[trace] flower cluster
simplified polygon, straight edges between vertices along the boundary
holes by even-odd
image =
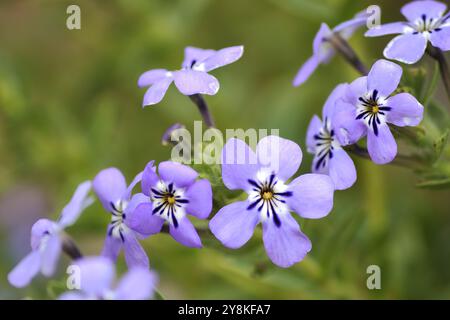
[[[393,34],[401,34],[393,39],[387,46],[384,51],[384,56],[389,59],[397,60],[407,64],[413,64],[419,61],[423,57],[429,41],[433,46],[445,51],[450,50],[450,13],[445,14],[447,7],[444,3],[431,0],[426,0],[422,1],[415,1],[407,4],[401,9],[401,13],[409,21],[405,22],[395,22],[375,27],[367,31],[365,35],[368,37],[374,37]]]
[[[227,248],[238,249],[251,239],[257,227],[261,223],[264,247],[270,260],[279,267],[287,268],[302,260],[312,249],[311,240],[301,231],[298,220],[290,213],[295,212],[300,218],[321,219],[332,211],[335,190],[346,190],[356,182],[357,176],[355,165],[349,154],[354,147],[365,151],[375,164],[385,164],[394,160],[397,154],[397,144],[390,130],[397,127],[416,126],[422,121],[424,108],[416,98],[402,89],[401,82],[403,70],[401,66],[384,59],[376,61],[367,73],[346,41],[367,20],[367,13],[359,13],[352,19],[339,25],[332,30],[323,23],[313,42],[313,55],[300,70],[294,80],[295,87],[304,83],[320,63],[326,63],[338,51],[364,75],[351,82],[337,85],[324,104],[321,117],[313,116],[306,133],[307,151],[313,155],[311,172],[295,177],[303,158],[302,150],[296,142],[276,136],[268,136],[261,139],[254,150],[241,139],[231,138],[224,145],[221,154],[221,182],[230,190],[242,190],[241,201],[216,201],[208,175],[187,165],[172,161],[149,162],[128,185],[119,168],[109,168],[102,170],[90,181],[80,184],[58,220],[41,219],[34,224],[31,231],[31,252],[8,275],[9,282],[16,287],[25,287],[38,272],[51,277],[56,271],[58,259],[62,251],[70,255],[80,272],[81,282],[79,290],[64,293],[60,299],[147,299],[153,296],[157,277],[150,269],[149,258],[140,241],[159,233],[168,233],[179,243],[190,248],[202,248],[201,234],[189,217],[209,221],[206,235],[213,235]],[[243,53],[242,45],[216,50],[187,47],[181,70],[172,71],[156,69],[145,72],[138,80],[139,87],[149,87],[143,98],[143,106],[153,105],[161,101],[172,81],[182,94],[190,97],[198,106],[206,121],[212,122],[201,94],[215,95],[219,88],[219,81],[207,72],[239,60]],[[450,20],[444,4],[427,0],[413,2],[403,7],[402,12],[409,22],[388,24],[368,31],[367,36],[402,33],[389,44],[385,51],[386,58],[414,64],[423,54],[428,41],[442,50],[450,50]],[[75,223],[80,214],[93,201],[89,194],[91,187],[106,212],[111,215],[102,252],[97,257],[84,257],[63,229]],[[122,251],[129,271],[117,285],[113,285],[115,274],[114,265]],[[359,145],[366,136],[366,146]]]

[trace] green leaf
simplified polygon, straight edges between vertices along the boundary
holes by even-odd
[[[443,178],[431,180],[424,181],[417,184],[417,187],[427,189],[434,189],[432,190],[441,189],[449,189],[450,187],[450,177],[443,177]]]
[[[154,301],[155,300],[166,300],[165,296],[157,289],[155,289]]]
[[[67,290],[66,281],[64,280],[50,280],[47,285],[47,293],[48,297],[52,299],[56,299],[58,297]]]
[[[439,138],[434,141],[433,146],[435,153],[435,161],[437,161],[441,156],[447,144],[450,131],[447,129]]]

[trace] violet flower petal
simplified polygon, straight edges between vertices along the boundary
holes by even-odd
[[[403,22],[392,22],[394,23],[389,23],[378,26],[373,27],[366,32],[365,35],[367,37],[374,37],[387,35],[394,34],[400,34],[404,32],[405,27],[407,27],[407,24]]]
[[[338,149],[333,152],[333,158],[329,162],[328,174],[333,181],[336,190],[344,190],[350,188],[356,181],[357,175],[355,166],[353,161],[349,155],[342,149]]]
[[[367,85],[369,92],[379,91],[377,93],[383,97],[387,97],[396,90],[400,82],[401,77],[403,72],[402,68],[398,65],[392,62],[382,59],[380,59],[373,65],[368,75],[367,80]]]
[[[104,246],[102,250],[101,255],[102,256],[109,258],[111,261],[116,262],[119,254],[122,248],[123,244],[121,240],[111,235],[109,235],[109,230],[111,227],[110,225],[108,228],[108,233],[105,239]]]
[[[141,182],[143,174],[143,172],[139,172],[141,173],[138,173],[127,188],[124,193],[121,197],[123,199],[130,199],[133,190],[136,185]],[[134,200],[137,201],[138,199]]]
[[[128,268],[138,267],[149,268],[149,260],[147,255],[137,239],[133,231],[123,232],[124,237],[124,241],[123,243],[125,259],[127,264]]]
[[[41,258],[39,250],[34,250],[28,254],[25,258],[20,261],[8,275],[8,280],[11,285],[18,288],[22,288],[28,285],[35,276],[36,276],[40,269],[41,263]]]
[[[247,201],[241,201],[229,204],[219,210],[211,220],[209,224],[210,229],[217,239],[219,239],[224,246],[229,248],[236,249],[242,247],[252,237],[255,228],[259,221],[259,215],[256,209],[246,210],[250,203]]]
[[[80,290],[85,293],[92,296],[101,296],[110,289],[115,277],[115,268],[113,262],[105,257],[97,256],[95,257],[85,257],[74,262],[73,264],[79,268],[80,276]]]
[[[386,118],[388,122],[400,127],[407,126],[416,126],[422,121],[424,108],[417,100],[417,99],[410,94],[406,93],[400,93],[388,99],[387,104],[391,109],[387,114]]]
[[[323,40],[325,40],[334,34],[326,23],[322,23],[320,28],[315,37],[313,41],[313,55],[317,57],[320,63],[326,62],[333,56],[335,52],[333,48],[328,43]]]
[[[436,31],[430,34],[430,41],[433,46],[438,48],[444,51],[449,51],[450,49],[450,25],[449,25],[445,27],[441,27],[440,31]]]
[[[421,19],[423,14],[425,14],[429,17],[436,18],[442,16],[445,11],[447,6],[443,3],[437,1],[427,0],[421,1],[413,1],[405,5],[401,8],[401,12],[409,21],[413,22],[418,19]]]
[[[55,230],[57,230],[58,226],[55,222],[48,219],[38,219],[33,225],[31,229],[31,246],[33,250],[37,250],[39,247],[41,243],[42,238]]]
[[[183,188],[187,187],[193,184],[198,175],[196,171],[190,167],[177,162],[171,161],[164,161],[159,164],[158,168],[158,172],[162,180],[168,183],[174,183],[176,187]]]
[[[333,28],[333,32],[338,33],[345,39],[349,39],[354,33],[357,29],[367,24],[367,21],[369,17],[369,14],[365,11],[367,10],[363,10],[355,15],[352,19],[343,22],[339,24]]]
[[[351,105],[355,106],[360,103],[359,98],[364,96],[367,93],[368,89],[368,80],[366,76],[364,77],[360,77],[351,82],[347,87],[344,98],[344,101],[351,104]],[[341,109],[338,107],[336,107],[337,111]],[[339,102],[338,100],[337,103]]]
[[[93,203],[93,198],[87,198],[93,184],[89,181],[85,181],[78,186],[70,202],[66,205],[62,211],[61,216],[59,220],[59,225],[63,227],[63,228],[71,225],[75,223],[79,216],[86,207]]]
[[[322,113],[322,118],[325,122],[326,119],[332,123],[334,119],[332,119],[336,109],[336,102],[343,98],[346,94],[348,89],[349,89],[349,85],[345,83],[344,84],[340,84],[333,89],[333,90],[327,99],[324,105]]]
[[[115,291],[115,299],[120,300],[143,300],[152,298],[157,281],[156,275],[152,272],[145,268],[136,267],[136,268],[131,269],[123,276],[118,285]]]
[[[369,154],[373,162],[377,164],[385,164],[391,162],[395,157],[397,153],[397,145],[395,140],[387,124],[383,124],[378,127],[378,136],[372,130],[368,130],[367,142],[367,146]]]
[[[263,240],[266,251],[269,257],[273,263],[280,267],[287,268],[302,260],[311,249],[312,246],[310,241],[307,236],[302,233],[298,224],[292,216],[288,213],[280,216],[281,221],[281,225],[277,226],[271,218],[263,222]]]
[[[158,183],[159,179],[156,173],[156,169],[154,165],[154,161],[150,161],[146,166],[143,172],[141,184],[141,188],[143,193],[147,196],[151,196],[151,188],[155,186]]]
[[[140,204],[145,203],[149,203],[151,198],[142,193],[135,193],[131,198],[126,207],[124,211],[125,215],[125,222],[127,222],[133,215],[135,210]]]
[[[140,88],[150,86],[166,78],[168,73],[168,70],[164,69],[155,69],[144,72],[139,78],[138,81],[138,85]]]
[[[194,63],[203,61],[216,53],[216,51],[211,49],[203,49],[189,46],[185,48],[185,55],[184,60],[182,64],[182,68],[186,69],[190,69]]]
[[[120,199],[127,189],[126,180],[122,173],[116,168],[110,167],[99,172],[93,181],[93,188],[95,192],[103,206],[108,212],[112,212],[113,210],[111,203],[114,203]]]
[[[201,248],[202,246],[201,240],[196,230],[193,225],[186,216],[178,220],[178,226],[176,227],[170,223],[169,231],[173,238],[178,242],[188,247],[195,248]]]
[[[87,296],[80,292],[74,291],[69,291],[62,294],[62,295],[58,297],[58,300],[76,300],[74,301],[83,300],[89,300],[89,298]]]
[[[289,188],[294,194],[286,200],[289,207],[303,218],[316,219],[322,218],[329,214],[333,206],[334,183],[328,175],[318,174],[306,174],[298,177],[289,184]]]
[[[316,143],[317,143],[314,137],[317,133],[318,134],[323,125],[321,120],[320,119],[317,115],[314,115],[309,124],[307,131],[306,139],[307,151],[310,153],[315,153],[316,147]]]
[[[143,107],[156,104],[160,102],[162,100],[170,85],[173,81],[173,77],[165,77],[167,78],[163,78],[152,85],[146,92],[144,96],[142,105]]]
[[[144,236],[147,236],[158,233],[160,232],[165,220],[158,215],[152,214],[153,206],[151,202],[146,202],[138,205],[127,217],[125,222],[131,229]]]
[[[232,63],[236,61],[241,58],[243,54],[244,48],[243,46],[234,46],[219,50],[212,55],[205,59],[204,61],[200,63],[199,67],[199,71],[204,71],[208,72],[215,69]]]
[[[299,86],[306,82],[309,78],[314,72],[317,68],[319,66],[320,62],[317,56],[313,55],[305,62],[299,70],[295,77],[293,81],[293,86]]]
[[[285,181],[292,177],[297,172],[302,160],[302,152],[300,147],[295,142],[276,136],[267,136],[259,141],[256,152],[257,154],[259,164],[263,167],[268,167],[272,171],[280,178]]]
[[[260,168],[256,155],[252,149],[243,141],[239,139],[231,138],[226,143],[222,150],[221,160],[222,158],[222,176],[223,182],[228,189],[233,190],[241,189],[246,190],[252,188],[247,179],[253,179]]]
[[[213,76],[205,72],[192,70],[182,70],[174,72],[174,81],[176,86],[181,93],[188,96],[191,95],[198,94],[215,95],[218,91],[220,86],[218,80]]]
[[[367,132],[367,127],[363,121],[356,120],[356,109],[353,105],[343,102],[339,102],[337,106],[337,110],[334,116],[333,124],[335,128],[337,128],[335,132],[339,142],[342,146],[350,145],[355,143],[365,136]]]
[[[391,40],[386,47],[383,52],[385,57],[389,59],[396,60],[408,64],[413,64],[417,62],[421,59],[425,52],[427,45],[427,38],[423,34],[419,33],[420,34],[408,34],[400,35]]]
[[[186,212],[200,219],[206,219],[212,211],[212,201],[213,199],[212,194],[212,190],[210,182],[206,179],[202,179],[193,183],[186,191],[185,196],[189,201],[186,207]]]
[[[54,274],[62,249],[62,244],[59,235],[55,234],[56,235],[49,235],[46,241],[44,249],[41,252],[41,270],[42,274],[48,277],[52,276]]]

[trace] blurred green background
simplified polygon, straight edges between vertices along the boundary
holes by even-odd
[[[161,104],[143,110],[140,105],[145,91],[136,87],[137,79],[142,72],[154,68],[177,69],[182,62],[184,47],[188,45],[215,49],[241,44],[245,45],[245,55],[238,62],[212,72],[220,80],[221,88],[216,96],[206,97],[219,128],[280,128],[280,135],[300,143],[305,153],[301,172],[309,172],[311,156],[307,155],[304,143],[306,128],[313,114],[320,113],[323,103],[336,84],[353,80],[358,75],[339,57],[319,69],[306,84],[299,88],[292,88],[291,82],[301,64],[311,55],[313,38],[322,21],[334,26],[371,4],[381,5],[383,22],[397,21],[400,17],[399,9],[406,1],[300,0],[226,0],[118,0],[114,1],[0,0],[0,298],[54,298],[62,289],[65,267],[69,261],[64,257],[56,281],[37,277],[29,288],[17,291],[7,284],[6,275],[29,249],[29,228],[38,217],[56,217],[80,181],[92,178],[103,167],[118,166],[130,181],[150,159],[163,160],[169,157],[170,149],[160,144],[161,135],[173,122],[182,122],[190,128],[199,117],[196,108],[172,86]],[[300,221],[304,232],[312,239],[313,249],[304,261],[289,269],[281,269],[271,265],[264,252],[260,232],[256,233],[252,241],[241,250],[226,250],[215,239],[204,239],[205,249],[195,250],[183,247],[164,234],[153,236],[143,241],[150,257],[151,265],[160,275],[160,292],[167,298],[215,299],[220,298],[346,299],[387,298],[450,298],[450,192],[416,189],[417,178],[411,170],[390,166],[377,166],[367,161],[356,159],[359,180],[351,190],[336,193],[334,210],[327,218],[313,221]],[[99,253],[110,216],[96,203],[87,210],[77,224],[69,230],[86,256]],[[380,57],[389,38],[366,39],[359,30],[350,42],[368,66]],[[74,3],[81,7],[81,30],[66,29],[66,7]],[[382,290],[368,290],[366,268],[373,263],[381,268]],[[126,270],[121,258],[119,271]]]

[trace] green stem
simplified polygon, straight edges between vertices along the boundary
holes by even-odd
[[[405,167],[413,169],[417,169],[421,167],[422,167],[422,163],[417,159],[410,156],[403,155],[401,154],[397,154],[395,158],[392,162],[388,163],[390,164],[402,167]],[[355,144],[347,146],[343,148],[350,153],[365,159],[371,159],[367,149]]]

